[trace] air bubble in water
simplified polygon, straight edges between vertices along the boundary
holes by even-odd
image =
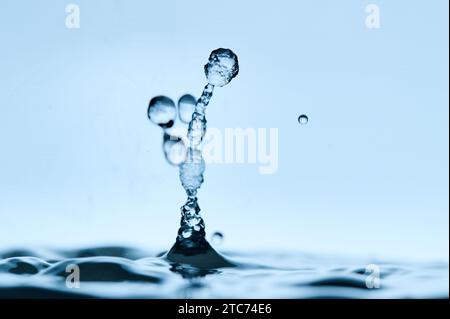
[[[174,102],[170,98],[163,96],[156,96],[150,100],[148,111],[148,116],[151,121],[164,129],[172,127],[176,118],[176,108]]]
[[[185,144],[181,138],[167,134],[165,132],[163,139],[163,149],[166,160],[171,164],[177,166],[184,162],[186,158],[186,148]]]
[[[307,124],[309,120],[307,115],[303,114],[299,116],[298,119],[299,124],[303,125]]]
[[[222,87],[229,83],[239,72],[238,60],[236,55],[232,51],[228,49],[219,48],[211,52],[208,63],[204,67],[208,83],[214,86]]]
[[[184,238],[188,238],[192,235],[192,231],[191,229],[187,229],[182,232],[182,237]]]
[[[214,232],[211,236],[211,240],[212,244],[216,245],[220,245],[223,241],[224,235],[220,232]]]
[[[197,102],[195,98],[193,96],[189,94],[185,94],[179,99],[178,104],[178,111],[179,117],[181,121],[187,124],[191,121],[193,112],[194,112],[196,103]]]

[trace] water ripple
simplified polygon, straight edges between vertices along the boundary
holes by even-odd
[[[367,277],[366,266],[372,263],[359,260],[342,261],[322,256],[283,253],[249,254],[228,253],[229,260],[234,267],[214,268],[199,268],[169,261],[164,253],[157,254],[125,247],[97,247],[85,249],[60,251],[11,250],[0,252],[0,298],[184,298],[448,298],[448,263],[379,263],[380,271],[380,288],[368,289],[366,281]],[[80,271],[79,288],[71,288],[67,284],[67,279],[74,264]]]

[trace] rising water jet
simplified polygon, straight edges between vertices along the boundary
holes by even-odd
[[[239,72],[238,57],[229,49],[220,48],[211,52],[208,62],[204,67],[207,83],[200,97],[196,102],[189,125],[187,134],[188,142],[185,159],[179,166],[179,175],[181,183],[187,194],[187,201],[181,208],[181,220],[175,244],[165,256],[168,261],[185,264],[200,268],[212,268],[229,267],[233,265],[211,247],[205,237],[205,225],[200,213],[200,208],[198,204],[197,193],[204,180],[203,174],[205,169],[205,165],[200,148],[201,143],[206,133],[207,125],[205,112],[213,94],[215,87],[222,87],[228,84]],[[163,129],[167,128],[166,122],[173,117],[172,113],[165,118],[156,110],[151,110],[152,104],[150,102],[148,114],[151,120],[160,125]],[[171,103],[165,100],[162,106],[158,104],[159,110],[164,109],[172,112]],[[151,118],[152,113],[165,120],[163,125],[159,124],[161,120],[156,121]],[[184,104],[179,102],[179,106]]]

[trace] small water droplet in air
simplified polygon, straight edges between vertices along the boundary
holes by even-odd
[[[237,75],[239,71],[238,60],[236,55],[229,49],[220,48],[211,52],[208,63],[204,67],[208,83],[215,86],[221,87],[227,84]]]
[[[186,159],[186,148],[185,144],[181,138],[167,134],[165,132],[163,139],[163,150],[166,160],[171,164],[176,166],[182,164]]]
[[[185,94],[179,99],[178,104],[178,111],[180,120],[184,123],[189,124],[192,118],[192,115],[195,109],[196,104],[196,100],[193,96],[189,94]]]
[[[148,116],[151,121],[156,124],[165,129],[172,127],[176,118],[176,108],[174,102],[170,98],[163,96],[156,96],[150,100],[148,111]]]
[[[223,241],[224,235],[220,232],[214,232],[211,236],[211,243],[214,245],[220,245]]]
[[[298,119],[299,124],[304,125],[308,123],[309,119],[307,115],[303,114],[299,116]]]

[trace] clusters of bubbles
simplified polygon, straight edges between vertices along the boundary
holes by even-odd
[[[196,195],[204,180],[203,175],[205,168],[205,163],[202,157],[200,146],[206,132],[207,124],[205,113],[206,108],[210,101],[215,87],[222,87],[228,84],[239,72],[238,60],[236,55],[230,50],[221,48],[211,52],[208,62],[204,67],[207,83],[198,101],[191,95],[187,94],[182,96],[178,101],[177,108],[170,98],[163,96],[157,96],[150,101],[148,111],[148,118],[163,129],[163,150],[166,158],[170,163],[179,167],[179,174],[181,183],[187,193],[187,201],[181,208],[182,217],[175,247],[181,251],[195,253],[206,249],[209,245],[205,239],[204,223],[201,217]],[[189,125],[187,130],[188,146],[184,145],[183,140],[170,134],[170,129],[174,126],[177,114],[181,122]]]

